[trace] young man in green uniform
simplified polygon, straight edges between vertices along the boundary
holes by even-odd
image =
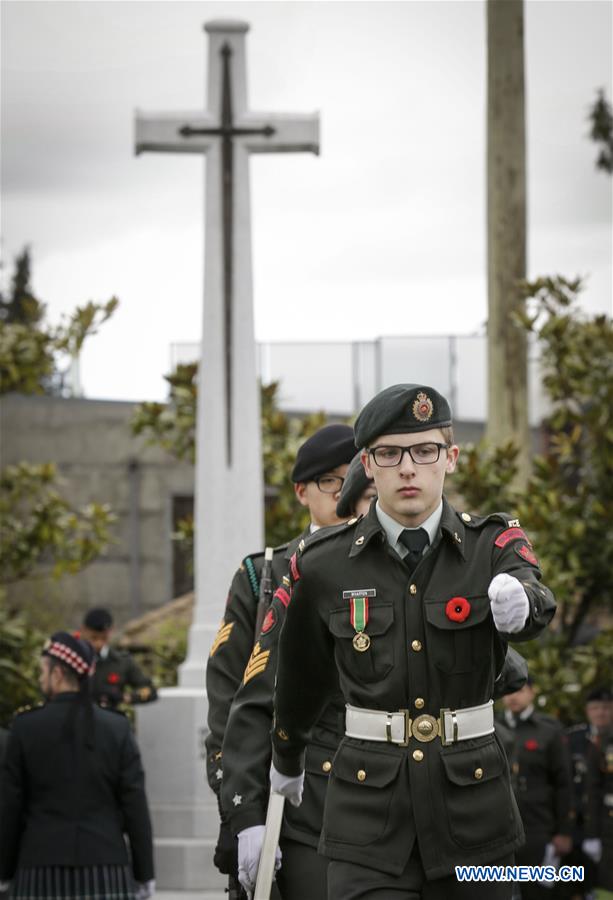
[[[206,686],[208,698],[207,777],[211,787],[219,797],[224,772],[222,746],[230,706],[246,672],[256,639],[256,619],[264,557],[263,552],[245,557],[231,583],[223,620],[211,649],[206,672]],[[291,475],[298,502],[309,510],[310,523],[304,531],[288,543],[276,548],[273,555],[270,577],[272,592],[276,589],[287,571],[290,558],[302,540],[321,527],[339,524],[343,520],[336,515],[336,507],[348,465],[355,453],[352,430],[348,425],[334,424],[322,428],[304,442],[298,451]],[[237,868],[237,842],[223,818],[215,858],[216,865],[223,874],[235,875]],[[262,664],[257,659],[250,663],[253,672]]]
[[[509,640],[529,640],[549,623],[556,607],[550,591],[541,585],[538,562],[520,523],[504,514],[477,517],[454,510],[443,496],[444,477],[454,471],[459,450],[454,443],[448,401],[431,387],[406,383],[385,389],[366,405],[356,421],[355,436],[367,474],[373,476],[379,497],[363,520],[311,539],[290,568],[289,602],[279,644],[271,786],[294,804],[300,804],[305,765],[304,750],[316,721],[338,682],[347,705],[345,736],[334,759],[328,787],[320,850],[331,859],[328,871],[328,896],[336,900],[444,898],[510,898],[512,884],[456,881],[455,865],[512,862],[512,851],[523,843],[522,826],[510,787],[506,757],[495,737],[491,700]]]

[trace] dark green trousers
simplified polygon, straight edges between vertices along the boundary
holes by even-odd
[[[276,876],[276,882],[283,900],[325,900],[328,896],[327,879],[328,859],[318,854],[316,848],[287,839],[281,837],[280,846],[282,853],[282,865]]]

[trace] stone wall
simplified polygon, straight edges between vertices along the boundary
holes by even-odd
[[[118,623],[160,606],[173,598],[173,497],[193,495],[194,467],[177,461],[157,448],[146,447],[143,438],[133,436],[129,425],[136,404],[126,402],[9,395],[0,402],[1,456],[2,466],[22,460],[55,463],[63,481],[62,492],[73,505],[82,506],[90,502],[108,503],[118,517],[113,529],[114,542],[105,554],[75,576],[66,577],[57,583],[48,578],[29,580],[10,589],[8,599],[29,605],[42,603],[71,619],[67,624],[76,625],[82,610],[95,605],[107,606],[114,612]]]

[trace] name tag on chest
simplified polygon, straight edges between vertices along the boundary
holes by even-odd
[[[363,589],[349,590],[343,591],[343,599],[347,599],[367,597],[376,597],[376,589],[372,588],[368,589]]]

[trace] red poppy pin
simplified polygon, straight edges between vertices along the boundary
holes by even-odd
[[[539,743],[534,739],[527,739],[524,744],[524,748],[529,751],[534,751],[539,749]]]
[[[120,676],[117,672],[112,672],[108,674],[107,678],[107,682],[110,684],[118,684],[120,680]]]
[[[467,619],[471,610],[470,602],[465,597],[454,597],[446,603],[445,611],[448,618],[452,621],[461,623]]]

